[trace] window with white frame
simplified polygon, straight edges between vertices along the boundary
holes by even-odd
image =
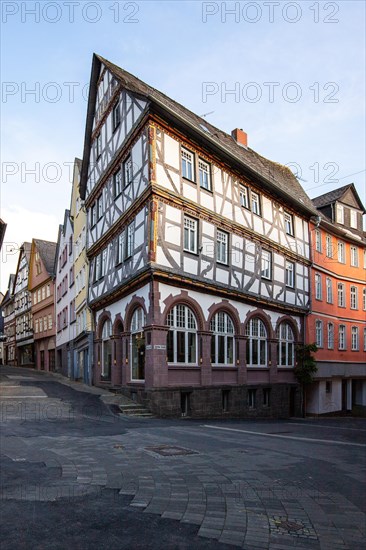
[[[122,172],[120,168],[118,171],[113,174],[113,190],[114,198],[118,197],[121,194],[122,190]]]
[[[114,105],[112,114],[113,124],[113,131],[116,130],[119,125],[121,120],[120,109],[120,103],[118,100],[117,103]]]
[[[354,351],[358,351],[359,349],[359,328],[355,326],[352,326],[351,331],[351,350]]]
[[[220,230],[217,230],[216,240],[217,262],[220,263],[224,264],[228,264],[228,241],[229,237],[227,233]]]
[[[328,323],[327,326],[327,339],[328,349],[333,349],[334,347],[334,324],[332,323]]]
[[[294,227],[293,218],[292,214],[288,213],[289,212],[284,212],[285,229],[286,233],[287,234],[293,236],[294,234]]]
[[[315,276],[315,297],[317,300],[321,300],[322,298],[322,284],[321,275],[318,273],[316,273]]]
[[[351,309],[358,309],[358,288],[354,286],[351,286],[350,289],[350,305]]]
[[[256,317],[251,319],[246,325],[245,334],[247,338],[246,357],[247,366],[253,367],[258,366],[267,366],[267,330],[262,320]]]
[[[345,263],[345,246],[344,242],[338,241],[338,262],[343,263]]]
[[[124,257],[125,245],[125,232],[123,231],[124,232],[120,233],[117,239],[117,248],[116,261],[116,265],[117,265],[123,262]]]
[[[266,250],[262,249],[261,268],[261,277],[265,279],[269,279],[270,280],[272,276],[272,256],[271,252]]]
[[[362,299],[363,305],[363,310],[366,310],[366,288],[364,288],[363,291],[363,301]]]
[[[53,327],[53,321],[52,314],[49,314],[48,317],[48,328],[50,331]]]
[[[249,209],[249,201],[248,188],[244,186],[240,186],[240,206]]]
[[[258,194],[252,191],[251,196],[252,208],[252,212],[257,215],[260,216],[261,214],[260,202],[260,198]]]
[[[278,343],[278,365],[286,367],[293,367],[295,363],[295,341],[294,334],[292,328],[289,323],[283,322],[279,326],[277,331]]]
[[[332,238],[330,235],[326,235],[326,255],[327,257],[332,258],[333,254],[332,243]]]
[[[351,266],[356,267],[358,267],[358,247],[354,246],[351,246],[350,249],[350,260]]]
[[[346,326],[344,325],[339,325],[338,334],[338,349],[341,350],[345,350],[346,348]]]
[[[364,249],[363,254],[363,266],[365,270],[366,268],[366,249]]]
[[[198,160],[199,177],[199,181],[200,187],[209,191],[211,191],[211,181],[210,170],[210,166],[208,163],[201,159]]]
[[[357,213],[356,211],[351,209],[350,212],[350,226],[355,229],[357,229]]]
[[[198,247],[198,221],[194,219],[184,216],[184,241],[183,246],[184,250],[193,253],[197,253]]]
[[[331,278],[327,277],[326,280],[326,299],[327,303],[333,303],[333,287]]]
[[[94,269],[93,278],[93,282],[97,282],[99,278],[100,271],[100,267],[101,257],[99,253],[95,258],[94,261]]]
[[[285,265],[286,273],[286,286],[292,288],[294,287],[294,275],[295,265],[293,262],[287,261],[286,262],[286,267]]]
[[[364,338],[364,345],[363,350],[366,351],[366,329],[365,327],[363,332]]]
[[[126,187],[132,183],[133,179],[133,168],[132,159],[131,155],[128,155],[128,156],[123,163],[123,183],[124,187]]]
[[[337,287],[338,291],[338,306],[341,307],[345,307],[346,305],[345,286],[343,283],[338,283]]]
[[[320,320],[316,320],[315,325],[315,331],[316,343],[317,347],[322,348],[323,346],[323,322]]]
[[[194,154],[186,149],[182,148],[181,151],[181,157],[182,175],[183,177],[192,181],[194,180]]]
[[[97,202],[97,217],[99,221],[103,215],[103,196],[102,194],[98,197]]]
[[[90,211],[90,226],[93,227],[97,222],[97,208],[95,203],[91,206]]]
[[[321,252],[322,252],[322,248],[321,231],[319,230],[315,230],[315,237],[316,251]]]
[[[342,224],[344,224],[344,209],[343,205],[339,204],[337,204],[336,211],[337,223]]]
[[[167,325],[170,327],[167,335],[167,352],[168,362],[172,363],[197,364],[197,325],[195,315],[189,307],[183,304],[178,304],[169,311],[167,318]]]
[[[102,137],[100,133],[99,133],[96,138],[96,156],[97,160],[101,155],[102,151]]]
[[[133,222],[128,225],[127,229],[126,240],[126,259],[131,257],[133,253],[134,247],[134,222]]]
[[[212,364],[227,365],[234,365],[234,326],[230,316],[224,312],[218,312],[212,319],[210,323],[210,329],[212,333],[211,340],[211,360]]]

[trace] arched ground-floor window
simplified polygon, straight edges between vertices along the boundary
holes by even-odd
[[[112,340],[111,342],[112,328],[111,322],[108,318],[104,323],[102,331],[102,344],[101,365],[102,369],[101,371],[101,375],[104,380],[110,380],[111,376],[112,358]]]
[[[293,367],[295,362],[295,351],[294,353],[295,340],[293,331],[289,323],[283,322],[278,327],[277,335],[279,340],[278,349],[278,366]]]
[[[169,311],[167,318],[167,324],[170,328],[167,335],[167,352],[168,362],[172,363],[193,364],[197,364],[197,323],[194,314],[189,307],[183,304],[178,304]]]
[[[212,333],[211,342],[211,363],[219,365],[234,365],[234,328],[233,323],[230,317],[227,313],[220,311],[212,318],[210,325],[210,329]]]
[[[254,318],[250,319],[246,326],[245,333],[247,337],[246,360],[248,366],[250,367],[261,366],[259,367],[267,366],[267,330],[262,320],[255,316]]]

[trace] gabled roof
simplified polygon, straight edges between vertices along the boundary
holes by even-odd
[[[15,274],[11,274],[9,277],[8,287],[4,297],[1,303],[1,306],[3,306],[13,298],[13,290],[15,278]]]
[[[334,190],[324,194],[312,199],[313,204],[318,208],[322,208],[329,205],[341,200],[349,189],[352,191],[357,202],[358,202],[359,206],[363,213],[365,213],[365,208],[363,205],[355,187],[353,183],[347,185]]]
[[[26,259],[29,267],[30,261],[31,250],[32,244],[28,242],[24,242],[19,249],[19,253],[17,265],[16,272],[14,276],[14,282],[13,293],[15,293],[15,289],[18,273],[23,252]]]
[[[7,225],[0,217],[0,249],[1,251],[3,240],[4,238]]]
[[[244,173],[257,179],[267,188],[284,196],[302,210],[306,211],[312,215],[316,215],[316,211],[310,199],[298,181],[289,168],[267,159],[249,148],[245,148],[237,144],[231,136],[212,125],[205,119],[195,114],[185,107],[131,74],[98,55],[94,54],[91,77],[85,138],[80,190],[81,197],[85,197],[88,167],[91,143],[91,137],[96,100],[97,86],[101,64],[103,63],[106,67],[122,85],[125,89],[139,96],[144,98],[150,102],[150,108],[157,108],[159,113],[167,116],[197,135],[202,143],[207,146],[211,145],[222,155],[229,156],[232,162],[236,163]]]
[[[53,277],[55,273],[55,262],[57,243],[37,239],[33,239],[33,242],[38,251],[43,263],[46,270],[51,277]]]

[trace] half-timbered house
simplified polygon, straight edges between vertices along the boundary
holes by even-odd
[[[15,312],[14,299],[14,288],[15,274],[9,275],[8,287],[2,302],[1,306],[4,318],[4,333],[5,337],[4,348],[4,363],[8,365],[17,366],[16,341]]]
[[[95,319],[94,384],[116,388],[138,400],[146,400],[156,414],[206,416],[232,414],[254,416],[287,416],[296,412],[299,404],[297,386],[293,371],[295,363],[295,344],[304,341],[304,317],[309,307],[309,271],[310,261],[309,220],[317,211],[290,170],[261,156],[248,146],[246,133],[239,129],[227,134],[127,72],[94,54],[91,78],[80,189],[88,215],[87,249],[90,265],[88,301]]]
[[[15,276],[14,287],[14,307],[16,331],[16,344],[17,362],[18,366],[34,366],[34,350],[33,323],[31,309],[31,295],[28,289],[28,281],[31,243],[24,242],[19,250],[18,264]]]

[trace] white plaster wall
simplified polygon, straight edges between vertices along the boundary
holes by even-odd
[[[70,325],[70,303],[75,297],[75,282],[70,289],[70,269],[72,268],[74,261],[74,245],[72,254],[69,256],[69,239],[73,234],[72,227],[69,219],[67,217],[65,235],[61,232],[60,242],[58,251],[58,255],[62,254],[63,249],[67,244],[67,261],[60,272],[59,269],[59,256],[57,259],[57,266],[56,279],[54,291],[55,307],[55,319],[53,319],[53,323],[55,323],[56,333],[56,347],[63,345],[74,339],[76,334],[76,321]],[[59,332],[57,330],[57,316],[67,305],[68,311],[67,326]],[[68,277],[67,293],[57,303],[57,288],[66,274]]]
[[[202,309],[204,315],[207,321],[209,315],[208,310],[214,304],[221,304],[223,299],[200,292],[190,290],[188,295],[199,303]],[[164,283],[159,283],[160,301],[159,303],[161,311],[165,309],[164,300],[171,295],[174,297],[180,295],[181,290],[178,288],[170,286]],[[237,300],[229,300],[229,303],[233,305],[238,311],[241,323],[245,320],[247,314],[255,310],[255,306],[236,301]],[[278,319],[283,316],[283,312],[276,312],[264,309],[265,313],[270,317],[273,328],[275,328]],[[292,315],[292,318],[296,324],[299,331],[300,329],[300,317]]]
[[[311,390],[307,395],[307,412],[313,414],[324,414],[342,410],[342,379],[332,379],[332,393],[326,393],[326,381],[322,380],[314,384]]]
[[[96,322],[98,322],[99,318],[104,311],[111,312],[112,325],[118,313],[120,314],[124,322],[125,318],[126,309],[133,297],[137,297],[145,299],[146,307],[148,311],[149,305],[149,296],[150,286],[147,284],[137,290],[133,293],[128,295],[100,310],[96,312]]]

